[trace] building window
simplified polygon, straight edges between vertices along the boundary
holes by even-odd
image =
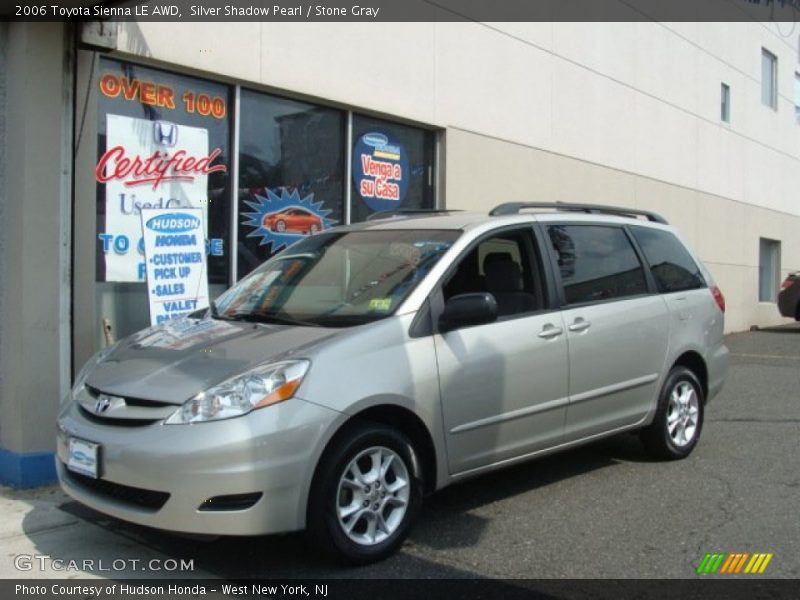
[[[800,126],[800,73],[795,72],[794,91],[794,95],[795,115],[796,123]]]
[[[214,82],[114,60],[102,57],[97,80],[97,160],[94,175],[96,182],[96,233],[95,238],[96,322],[107,322],[118,339],[149,325],[149,313],[142,236],[141,210],[147,208],[202,209],[210,251],[207,257],[207,271],[210,293],[213,297],[227,287],[229,279],[228,245],[231,222],[229,206],[231,88]]]
[[[344,223],[345,187],[345,153],[347,117],[344,111],[242,89],[240,95],[237,266],[237,278],[241,278],[272,255],[306,235]]]
[[[730,86],[722,82],[721,87],[721,112],[720,117],[722,122],[730,123]]]
[[[207,294],[212,299],[270,257],[295,242],[330,227],[363,220],[377,210],[434,207],[435,131],[354,114],[342,109],[299,101],[101,56],[89,93],[96,104],[96,146],[81,160],[90,162],[97,202],[83,202],[77,223],[82,231],[92,228],[94,243],[74,259],[80,272],[93,272],[94,286],[79,293],[95,306],[80,318],[75,331],[90,332],[93,338],[75,343],[77,356],[89,356],[100,345],[141,330],[149,324],[152,300],[148,291],[144,253],[142,211],[148,208],[200,211],[205,228]],[[184,287],[166,282],[154,292],[171,318],[189,313],[202,294],[185,297]],[[164,237],[155,245],[169,246],[196,243],[195,236],[185,235],[180,240]],[[164,280],[176,277],[174,271],[161,270]],[[186,252],[180,260],[196,260]]]
[[[780,283],[780,263],[781,245],[780,241],[773,240],[764,238],[760,238],[759,257],[759,302],[776,302],[778,290]]]
[[[777,57],[766,49],[762,48],[762,103],[765,105],[777,110]]]
[[[277,252],[306,236],[339,225],[362,221],[376,211],[434,207],[433,172],[436,134],[428,130],[355,114],[349,119],[346,111],[288,99],[268,94],[242,89],[240,95],[237,268],[237,278],[241,278]],[[347,152],[351,153],[350,172],[347,167]],[[352,138],[352,147],[347,147],[347,138]]]
[[[350,222],[362,221],[375,212],[399,209],[434,208],[434,173],[435,135],[431,131],[360,115],[352,115],[352,184]]]

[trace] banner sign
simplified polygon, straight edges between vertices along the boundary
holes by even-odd
[[[160,208],[144,208],[140,211],[141,217],[140,230],[143,240],[151,324],[155,325],[184,316],[209,305],[206,263],[204,211],[198,208],[182,209]]]
[[[408,157],[405,149],[388,135],[378,132],[369,132],[359,138],[354,147],[352,165],[355,188],[365,203],[374,211],[395,210],[400,207],[408,189],[409,173]]]
[[[209,152],[208,129],[179,125],[165,121],[155,121],[110,114],[106,118],[106,150],[98,161],[95,171],[96,182],[105,184],[105,231],[98,234],[105,258],[105,281],[142,281],[145,276],[141,235],[140,215],[143,209],[153,208],[176,209],[194,208],[201,212],[201,223],[207,223],[208,191],[208,173],[227,170],[223,164],[211,165],[220,154],[219,148]],[[204,229],[199,241],[205,238]]]

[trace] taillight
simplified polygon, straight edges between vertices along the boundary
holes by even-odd
[[[725,304],[725,300],[723,295],[719,288],[715,285],[710,288],[713,297],[720,310],[724,313],[726,308]]]

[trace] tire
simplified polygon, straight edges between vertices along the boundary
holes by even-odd
[[[309,233],[312,235],[316,234],[319,230],[319,226],[315,224],[313,224],[310,226]]]
[[[372,563],[383,559],[395,552],[409,533],[421,506],[423,486],[417,456],[411,443],[405,435],[389,427],[377,424],[362,424],[346,432],[328,449],[319,463],[309,495],[306,535],[308,543],[339,562],[357,565]],[[382,478],[377,479],[376,458],[386,470]],[[383,528],[379,525],[382,516]]]
[[[669,460],[675,460],[687,457],[697,445],[703,426],[705,400],[702,386],[694,372],[683,366],[676,366],[669,373],[660,394],[657,410],[652,424],[642,430],[641,439],[647,451],[657,458]]]
[[[277,231],[282,233],[286,231],[286,223],[282,220],[278,220],[276,224],[276,229]]]

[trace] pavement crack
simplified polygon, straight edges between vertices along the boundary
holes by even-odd
[[[716,508],[722,515],[722,519],[716,524],[706,528],[703,532],[702,538],[695,548],[694,555],[689,559],[696,562],[700,557],[711,549],[711,542],[714,538],[716,533],[724,527],[736,519],[736,513],[733,506],[736,498],[731,484],[726,478],[713,473],[707,473],[708,478],[715,480],[721,484],[724,490],[724,495],[716,504]],[[692,568],[696,567],[696,564],[691,564]]]

